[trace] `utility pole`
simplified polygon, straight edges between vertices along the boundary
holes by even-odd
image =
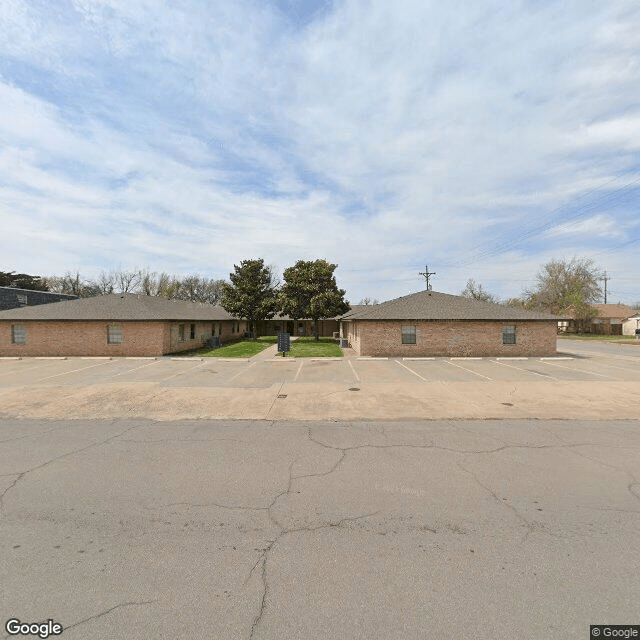
[[[610,277],[607,277],[607,273],[605,269],[604,275],[602,279],[604,280],[604,304],[607,304],[607,281],[611,279]]]
[[[430,284],[429,281],[430,276],[435,275],[437,274],[434,272],[429,272],[428,270],[428,266],[425,266],[425,271],[424,273],[420,272],[419,275],[424,276],[426,280],[426,289],[431,291],[432,287]]]

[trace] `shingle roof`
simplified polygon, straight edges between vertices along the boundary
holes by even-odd
[[[210,321],[229,320],[234,318],[219,305],[172,300],[158,297],[134,294],[110,294],[107,295],[12,309],[0,312],[0,320],[140,320],[201,320]]]
[[[627,318],[633,316],[637,311],[623,304],[598,304],[592,305],[598,312],[597,317],[606,318]]]
[[[461,296],[446,294],[433,291],[423,291],[374,305],[369,305],[355,312],[349,312],[342,318],[346,320],[497,320],[505,321],[528,320],[561,320],[557,316],[530,311],[521,308],[479,301]]]

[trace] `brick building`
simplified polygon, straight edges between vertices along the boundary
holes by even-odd
[[[39,291],[9,287],[0,287],[0,310],[5,310],[10,309],[51,303],[68,300],[73,300],[78,298],[78,296],[73,295]]]
[[[382,303],[352,310],[341,318],[341,334],[359,356],[392,356],[415,357],[450,356],[546,356],[556,354],[556,342],[558,317],[525,310],[432,291],[424,291]]]
[[[168,300],[164,298],[132,294],[111,294],[107,295],[0,311],[0,356],[159,356],[200,347],[213,336],[219,336],[223,342],[241,337],[246,329],[246,323],[233,317],[221,307],[208,304]]]

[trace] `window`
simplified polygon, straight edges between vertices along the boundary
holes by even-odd
[[[516,327],[513,325],[508,325],[503,328],[502,335],[502,340],[503,344],[516,344]]]
[[[416,344],[416,326],[402,326],[401,333],[402,331],[402,344]]]
[[[181,323],[178,327],[178,340],[179,342],[183,342],[186,340],[185,325]]]
[[[21,324],[15,324],[11,326],[11,342],[14,344],[26,344],[26,327]]]
[[[123,333],[122,326],[118,325],[109,325],[108,328],[107,340],[107,344],[123,344]]]
[[[21,306],[25,306],[28,304],[28,300],[26,295],[22,295],[18,294],[17,297],[18,301]]]
[[[193,324],[193,322],[190,326],[190,339],[193,340],[195,339],[196,335],[196,324]]]

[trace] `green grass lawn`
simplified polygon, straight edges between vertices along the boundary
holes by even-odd
[[[212,357],[236,358],[249,358],[259,353],[270,346],[277,343],[277,338],[274,336],[265,336],[254,340],[243,340],[228,344],[220,348],[211,349],[207,347],[185,353],[184,356]]]
[[[301,337],[296,340],[291,342],[291,351],[286,355],[293,357],[342,357],[343,353],[335,340],[327,337],[322,337],[317,341],[312,337]]]

